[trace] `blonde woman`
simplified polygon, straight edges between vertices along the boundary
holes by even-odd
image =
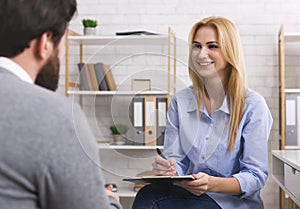
[[[192,175],[195,180],[178,182],[162,186],[153,184],[142,188],[137,195],[133,205],[133,209],[220,209],[230,209],[234,208],[245,209],[264,209],[263,203],[260,197],[260,191],[264,185],[268,175],[268,149],[267,144],[273,120],[264,98],[252,90],[246,87],[245,68],[243,53],[240,38],[236,28],[232,22],[222,17],[209,17],[200,21],[193,26],[189,37],[190,52],[189,57],[189,72],[193,85],[179,92],[172,98],[168,113],[164,147],[164,153],[167,157],[167,161],[158,155],[152,165],[155,175]]]

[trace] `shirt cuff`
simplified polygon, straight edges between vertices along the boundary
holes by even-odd
[[[181,165],[176,164],[176,169],[178,176],[182,176],[185,175],[181,167],[179,166]]]
[[[113,197],[112,196],[108,196],[109,204],[114,207],[109,207],[111,208],[122,209],[122,207],[118,201]]]

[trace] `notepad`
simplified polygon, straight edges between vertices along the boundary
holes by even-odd
[[[138,177],[124,178],[123,181],[126,181],[134,183],[171,183],[177,181],[190,180],[194,180],[194,177],[191,175],[185,175],[183,176],[148,176]]]

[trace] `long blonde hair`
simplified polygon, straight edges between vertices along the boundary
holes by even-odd
[[[192,28],[190,32],[189,39],[189,46],[192,45],[195,35],[198,29],[202,27],[207,26],[215,28],[217,32],[218,41],[221,52],[228,64],[229,72],[229,76],[227,80],[227,93],[229,97],[230,105],[230,132],[228,146],[228,150],[232,149],[234,145],[237,134],[240,121],[244,113],[244,107],[246,92],[246,78],[244,57],[240,37],[236,28],[232,22],[224,18],[220,17],[208,17],[197,22]],[[197,96],[197,106],[199,110],[200,108],[201,102],[205,94],[204,90],[205,88],[203,83],[199,76],[195,71],[191,59],[191,47],[190,46],[189,60],[189,74],[193,84],[193,86]]]

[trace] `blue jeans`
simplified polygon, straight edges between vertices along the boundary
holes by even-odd
[[[202,196],[197,196],[180,187],[169,184],[160,184],[162,185],[154,184],[149,185],[145,186],[138,192],[134,201],[132,209],[222,209],[212,198],[205,194],[200,195]]]

